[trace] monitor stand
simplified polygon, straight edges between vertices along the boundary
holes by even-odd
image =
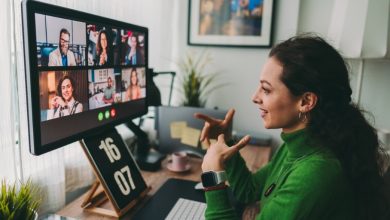
[[[161,162],[165,157],[166,156],[156,151],[151,151],[150,147],[150,143],[147,134],[131,121],[130,121],[126,123],[126,125],[136,136],[137,137],[135,141],[136,141],[134,156],[137,163],[140,168],[140,169],[148,171],[156,171],[160,169],[161,167]]]

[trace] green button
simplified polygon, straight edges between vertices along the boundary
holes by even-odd
[[[105,118],[108,119],[109,119],[110,115],[110,113],[108,109],[105,113]]]
[[[98,115],[98,120],[101,121],[102,121],[104,116],[102,112],[101,111]]]

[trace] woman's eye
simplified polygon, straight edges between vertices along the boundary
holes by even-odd
[[[269,94],[271,92],[267,89],[263,88],[262,89],[264,92],[264,94]]]

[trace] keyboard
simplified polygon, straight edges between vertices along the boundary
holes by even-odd
[[[165,219],[166,220],[204,220],[205,218],[205,214],[206,204],[201,202],[186,199],[182,198],[179,198]]]

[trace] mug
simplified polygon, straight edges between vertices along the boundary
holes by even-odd
[[[186,152],[176,152],[171,155],[172,160],[170,168],[175,171],[182,171],[187,169],[189,162],[189,158]]]

